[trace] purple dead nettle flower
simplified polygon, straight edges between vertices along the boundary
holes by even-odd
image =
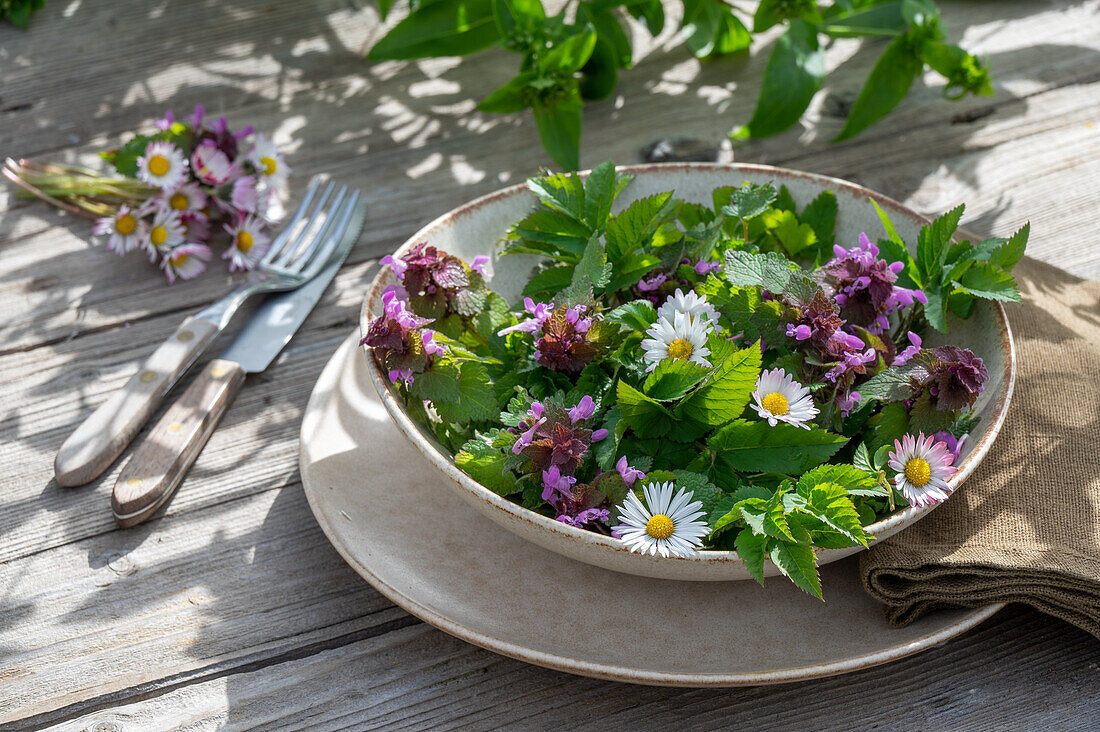
[[[970,350],[949,345],[920,351],[915,358],[920,367],[910,378],[910,386],[917,392],[927,391],[938,409],[952,411],[972,406],[980,393],[984,390],[984,384],[988,378],[988,373],[983,361]]]
[[[721,262],[715,261],[700,260],[695,263],[694,268],[695,272],[700,276],[704,276],[710,273],[717,273],[721,271],[722,267]]]
[[[546,303],[536,302],[527,296],[524,300],[524,310],[533,317],[511,326],[498,331],[497,335],[502,337],[515,332],[521,332],[536,333],[541,331],[543,325],[555,310],[552,302]]]
[[[430,330],[419,330],[433,320],[418,316],[407,308],[405,288],[392,284],[383,291],[383,314],[371,322],[366,335],[359,343],[377,350],[384,360],[392,383],[400,381],[411,383],[416,373],[421,373],[429,367],[433,358],[447,349],[444,345],[435,341],[435,332]]]
[[[555,517],[557,521],[579,528],[584,528],[590,524],[597,523],[608,523],[610,520],[610,509],[606,508],[589,508],[579,511],[575,516],[571,516],[567,513],[563,513]]]
[[[846,395],[842,392],[838,392],[835,401],[837,407],[843,417],[847,417],[857,406],[861,399],[861,394],[857,391],[852,391]]]
[[[645,474],[639,470],[630,466],[625,455],[620,457],[615,466],[627,488],[632,488],[636,480],[645,480]]]
[[[925,295],[919,290],[904,288],[896,285],[898,273],[905,267],[901,262],[888,263],[878,258],[879,248],[870,242],[866,234],[860,234],[858,246],[848,250],[838,245],[834,246],[835,257],[823,266],[828,282],[835,290],[834,298],[841,309],[841,314],[845,320],[864,327],[878,335],[889,328],[889,314],[912,305],[913,301],[927,302]]]
[[[967,439],[968,435],[956,438],[953,434],[943,431],[938,431],[933,434],[934,439],[938,442],[946,443],[948,451],[957,459],[959,456]]]
[[[920,336],[910,330],[907,336],[911,346],[906,347],[893,361],[893,365],[897,366],[901,366],[907,363],[921,351],[922,344],[922,340]]]
[[[389,266],[402,285],[406,288],[418,311],[440,316],[447,312],[455,312],[468,316],[476,313],[476,306],[467,298],[467,291],[483,287],[482,273],[488,257],[480,257],[474,261],[477,267],[467,267],[461,259],[434,247],[421,243],[399,258],[388,256],[381,259],[380,263]]]
[[[637,285],[638,290],[645,293],[652,292],[658,289],[668,280],[668,276],[664,273],[659,272],[648,278],[642,278]]]
[[[539,469],[545,471],[556,465],[561,475],[572,476],[583,461],[591,444],[606,438],[608,433],[606,429],[590,430],[586,425],[595,413],[595,402],[587,394],[573,407],[568,410],[552,402],[533,402],[525,419],[518,427],[521,431],[519,437],[513,445],[512,452],[528,459]]]
[[[549,469],[542,471],[543,487],[542,498],[547,501],[556,494],[567,497],[572,497],[571,488],[576,482],[576,478],[570,475],[563,475],[560,470],[558,465],[551,465]]]
[[[489,263],[490,259],[487,255],[477,255],[470,264],[470,268],[482,276],[487,277],[486,265]]]
[[[524,308],[532,317],[517,324],[498,331],[497,336],[503,336],[517,332],[531,332],[536,338],[536,362],[555,371],[572,372],[579,371],[592,360],[598,352],[596,348],[589,340],[589,332],[599,316],[586,316],[588,308],[584,305],[554,307],[553,303],[536,303],[530,298],[524,298]]]

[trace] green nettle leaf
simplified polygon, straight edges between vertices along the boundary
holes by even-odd
[[[538,107],[533,111],[541,142],[548,153],[561,168],[570,171],[578,170],[579,164],[579,150],[582,122],[582,104],[577,100],[568,99],[551,108]]]
[[[870,488],[877,484],[870,468],[868,458],[868,469],[864,470],[855,465],[843,464],[828,464],[819,466],[803,474],[796,485],[797,493],[808,496],[810,490],[820,483],[830,483],[840,485],[845,491]],[[867,452],[866,445],[860,444],[865,456]]]
[[[505,472],[508,454],[487,444],[479,439],[473,439],[466,443],[455,456],[455,464],[475,480],[499,495],[507,496],[517,491],[516,478],[510,471]]]
[[[769,558],[781,572],[803,590],[813,595],[819,599],[823,599],[815,555],[812,549],[808,546],[777,541],[769,541],[767,545]]]
[[[871,456],[865,443],[860,443],[855,450],[853,457],[853,464],[857,469],[869,474],[874,473],[875,469],[871,462]]]
[[[947,255],[952,236],[956,230],[965,208],[963,203],[936,219],[929,225],[923,226],[918,235],[916,263],[921,276],[921,280],[928,289],[940,282],[939,278]]]
[[[617,173],[613,162],[609,160],[592,169],[584,185],[584,220],[592,230],[602,228],[607,222],[613,202],[618,195],[634,177],[630,175]]]
[[[751,219],[764,213],[778,197],[778,191],[770,185],[758,185],[746,182],[739,188],[731,190],[728,204],[721,207],[723,215],[743,220]]]
[[[542,204],[551,209],[566,215],[584,226],[584,237],[586,241],[592,230],[584,224],[586,194],[584,184],[576,173],[569,174],[555,174],[527,179],[527,186],[539,199]]]
[[[460,397],[459,385],[460,373],[459,365],[449,360],[437,360],[428,371],[417,375],[409,388],[411,393],[421,398],[435,402],[456,402]]]
[[[685,417],[704,425],[717,426],[736,418],[742,413],[750,398],[761,368],[761,354],[759,345],[755,343],[746,348],[736,351],[719,364],[710,377],[693,395],[678,405],[676,412],[678,416]]]
[[[1030,222],[1025,224],[1008,239],[1003,241],[992,250],[989,260],[989,264],[1010,272],[1022,258],[1024,254],[1030,231]]]
[[[872,428],[869,449],[876,451],[883,447],[891,447],[894,441],[901,438],[909,430],[909,415],[904,403],[894,402],[884,406],[882,410],[868,420],[868,425]]]
[[[465,422],[491,419],[499,415],[499,410],[488,373],[482,364],[472,361],[462,363],[458,386],[458,398],[453,401],[433,401],[436,410],[445,422]]]
[[[835,194],[831,191],[823,191],[802,211],[801,220],[812,228],[818,241],[819,249],[823,250],[827,256],[831,256],[831,248],[834,242],[835,223],[838,212],[838,206]]]
[[[865,383],[859,385],[858,391],[861,396],[861,405],[865,405],[874,400],[889,402],[899,401],[909,398],[912,394],[912,390],[908,384],[910,377],[917,368],[915,364],[911,366],[907,364],[903,367],[890,367],[877,374]]]
[[[672,424],[672,415],[659,403],[620,379],[616,389],[616,393],[623,420],[640,438],[656,438],[667,434]]]
[[[824,50],[818,45],[816,29],[799,19],[790,21],[790,27],[777,41],[768,62],[756,108],[749,123],[732,134],[735,139],[766,137],[785,130],[798,120],[821,85],[825,75]]]
[[[763,573],[764,551],[765,539],[753,533],[751,529],[745,528],[738,533],[735,542],[735,548],[750,573],[757,582],[763,585],[764,580]]]
[[[519,112],[527,107],[526,91],[539,76],[536,72],[523,72],[496,89],[478,104],[478,109],[486,113],[506,114]]]
[[[701,502],[704,513],[708,514],[715,509],[724,498],[726,494],[708,480],[705,475],[686,470],[673,470],[674,482],[677,487],[692,492],[692,500]]]
[[[448,0],[444,2],[422,3],[373,46],[367,57],[371,61],[466,55],[485,49],[501,39],[493,11],[494,0]]]
[[[716,452],[716,464],[728,470],[747,472],[765,472],[795,474],[803,472],[826,461],[847,442],[847,438],[819,429],[807,430],[781,423],[771,427],[766,421],[754,422],[736,420],[718,430],[708,441],[709,447]]]
[[[523,289],[523,296],[531,296],[541,294],[548,294],[552,295],[571,285],[574,270],[574,266],[566,265],[560,265],[543,270],[532,276]]]
[[[608,430],[609,434],[607,438],[595,444],[594,449],[597,463],[602,470],[606,471],[611,469],[617,460],[617,451],[627,425],[622,419],[621,410],[617,405],[611,407],[604,416],[603,428]]]
[[[986,299],[1016,302],[1021,302],[1021,297],[1011,274],[989,263],[979,263],[970,267],[960,279],[953,282],[956,286],[963,288],[969,294]]]
[[[844,487],[835,483],[818,483],[803,493],[800,485],[800,494],[806,499],[806,503],[800,510],[810,515],[855,544],[866,546],[871,537],[865,532],[857,510]]]
[[[611,265],[607,264],[606,250],[598,234],[593,234],[589,240],[582,257],[574,269],[571,284],[582,288],[584,279],[594,290],[600,290],[610,281]]]
[[[637,331],[644,332],[650,328],[657,318],[656,310],[650,302],[645,300],[636,300],[617,307],[606,315],[605,321],[620,324],[626,327]]]
[[[644,392],[653,399],[660,401],[672,401],[682,397],[711,373],[711,370],[683,359],[666,359],[658,364],[654,370],[646,379],[643,386]]]
[[[915,52],[907,35],[898,35],[887,47],[868,77],[848,116],[845,126],[833,141],[837,142],[853,137],[885,116],[905,98],[913,82],[923,69],[924,63]]]
[[[738,250],[725,251],[723,273],[729,283],[737,287],[753,287],[762,286],[775,293],[783,293],[791,277],[791,263],[786,257],[776,252],[761,254]]]
[[[942,291],[937,287],[933,289],[925,289],[924,291],[927,298],[927,303],[924,307],[924,314],[930,325],[934,328],[942,333],[947,333],[946,315],[948,303],[947,299],[943,295]]]
[[[779,211],[778,216],[778,222],[772,232],[782,245],[790,257],[794,258],[800,256],[804,251],[813,247],[817,242],[816,233],[812,227],[805,223],[800,223],[798,216],[790,211]]]
[[[620,213],[607,222],[605,237],[608,255],[612,261],[618,261],[649,241],[661,223],[667,220],[677,206],[672,199],[672,192],[665,192],[636,200]]]

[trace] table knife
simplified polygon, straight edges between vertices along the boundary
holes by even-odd
[[[146,435],[118,477],[112,493],[112,509],[116,522],[123,527],[133,526],[145,520],[171,497],[204,446],[241,387],[246,374],[263,372],[270,365],[308,316],[343,263],[350,246],[343,246],[344,254],[336,258],[311,281],[297,289],[270,297],[259,306],[220,358],[210,361]],[[360,233],[365,215],[365,207],[360,203],[356,208],[345,235],[354,241]]]

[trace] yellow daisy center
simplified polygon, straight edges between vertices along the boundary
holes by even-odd
[[[904,474],[907,480],[913,485],[917,487],[922,487],[930,481],[931,477],[931,471],[929,463],[923,459],[919,458],[912,458],[907,463],[904,470]]]
[[[773,415],[778,416],[782,416],[788,414],[789,410],[789,404],[787,399],[781,393],[774,392],[764,396],[761,402],[764,408]]]
[[[132,234],[136,228],[136,219],[130,213],[116,219],[115,226],[116,230],[119,234],[126,235]]]
[[[646,530],[649,535],[656,539],[668,539],[674,532],[674,525],[670,517],[664,514],[656,514],[649,519],[646,525]]]
[[[246,252],[250,250],[254,243],[253,237],[248,231],[243,231],[238,234],[236,245],[239,251]]]
[[[668,347],[668,354],[670,358],[679,359],[685,359],[691,356],[693,349],[692,345],[687,339],[679,338],[670,343]]]
[[[265,175],[270,176],[274,175],[276,172],[278,167],[276,159],[272,157],[266,156],[260,158],[260,163],[262,164]]]
[[[189,257],[189,255],[185,253],[180,253],[171,256],[170,259],[171,263],[175,266],[178,266],[184,263]]]
[[[167,174],[170,168],[170,164],[168,159],[161,155],[154,155],[148,162],[148,170],[155,176],[161,177]]]
[[[159,246],[163,245],[167,239],[168,233],[166,228],[160,225],[153,227],[150,233],[150,240],[154,245]]]
[[[171,196],[169,202],[172,209],[181,211],[187,209],[189,204],[188,198],[183,193],[176,193]]]

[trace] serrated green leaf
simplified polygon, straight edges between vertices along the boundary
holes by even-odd
[[[965,205],[961,204],[937,218],[930,224],[923,227],[919,232],[916,261],[922,282],[926,288],[931,288],[940,282],[940,277],[952,236],[957,229],[959,221],[965,209]]]
[[[882,410],[868,420],[868,425],[871,429],[871,438],[869,448],[877,451],[880,447],[892,445],[895,440],[900,438],[908,431],[909,425],[908,411],[903,403],[895,402],[884,406]]]
[[[606,317],[606,321],[623,325],[631,329],[644,333],[657,320],[657,312],[651,303],[645,300],[636,300],[620,306],[609,312]]]
[[[737,534],[735,542],[735,548],[749,572],[757,582],[763,585],[764,581],[763,572],[765,538],[754,534],[750,529],[746,528]]]
[[[552,295],[562,290],[572,282],[574,266],[570,265],[561,265],[542,270],[533,276],[528,281],[523,290],[523,296],[530,296],[544,294]]]
[[[701,388],[678,406],[676,412],[678,416],[687,418],[704,425],[718,426],[741,415],[749,400],[759,374],[761,363],[760,345],[752,344],[746,348],[736,351],[722,361]]]
[[[909,385],[909,379],[916,368],[908,365],[901,367],[890,367],[880,372],[864,383],[858,386],[858,392],[861,397],[861,405],[865,405],[874,400],[888,402],[903,400],[911,396],[913,392]]]
[[[488,373],[484,365],[471,361],[462,363],[458,385],[458,397],[452,401],[432,402],[443,421],[462,423],[490,419],[499,416],[499,411]]]
[[[672,415],[658,402],[652,399],[628,384],[620,379],[616,389],[616,393],[623,420],[640,438],[654,438],[663,436],[669,431],[672,421]]]
[[[604,416],[603,428],[608,430],[608,437],[599,442],[595,443],[594,450],[598,466],[605,471],[611,470],[617,460],[618,449],[627,425],[622,420],[622,415],[619,405],[613,405]]]
[[[994,249],[989,259],[990,264],[1007,272],[1011,271],[1024,255],[1030,232],[1030,222],[1026,223],[1007,240]]]
[[[861,442],[857,447],[853,456],[853,464],[856,468],[869,474],[875,472],[875,469],[871,462],[871,456],[866,444]]]
[[[768,556],[779,570],[799,587],[819,599],[823,599],[816,561],[816,557],[812,549],[808,546],[775,541],[768,541]]]
[[[838,206],[836,196],[832,191],[827,190],[820,193],[806,206],[801,215],[801,220],[812,228],[816,236],[819,250],[830,256],[831,248],[834,242],[835,223],[838,212]]]
[[[813,248],[817,242],[817,237],[813,228],[805,223],[801,223],[795,213],[791,211],[777,211],[778,221],[772,232],[791,258],[799,257],[807,250]]]
[[[809,497],[810,493],[815,486],[822,483],[836,484],[846,490],[873,487],[876,482],[870,471],[863,470],[853,464],[825,464],[817,467],[803,474],[795,486],[800,496]],[[866,454],[866,446],[861,444],[863,448]]]
[[[607,223],[605,236],[608,258],[616,262],[646,243],[657,229],[660,224],[667,220],[675,209],[675,203],[672,199],[672,192],[665,192],[635,200],[623,211],[610,219]]]
[[[705,514],[709,514],[725,496],[724,492],[711,483],[704,475],[690,471],[677,469],[673,471],[675,486],[692,492],[692,500],[702,503],[702,510]]]
[[[708,445],[717,452],[716,463],[729,470],[745,472],[764,472],[794,474],[803,472],[829,459],[848,439],[820,429],[807,430],[781,423],[771,427],[766,421],[754,422],[737,420],[719,429],[708,441]]]
[[[507,453],[497,448],[492,447],[478,438],[467,442],[455,456],[456,465],[478,482],[499,495],[508,496],[517,491],[516,478],[512,473],[505,470],[508,459]]]
[[[779,252],[771,252],[760,254],[739,250],[729,250],[725,252],[723,273],[730,284],[740,287],[752,287],[761,286],[774,293],[782,294],[790,283],[793,271],[791,262]]]
[[[1015,302],[1020,302],[1021,298],[1013,277],[1010,273],[988,263],[976,263],[965,272],[962,277],[953,283],[957,286],[962,288],[969,294],[986,299]]]
[[[584,220],[592,230],[600,229],[606,224],[613,202],[619,193],[632,178],[632,176],[617,173],[614,164],[610,161],[605,161],[591,171],[584,185]]]
[[[760,185],[747,182],[740,187],[731,191],[728,204],[722,207],[722,213],[730,217],[742,220],[752,219],[764,213],[778,197],[778,191],[771,185]]]
[[[596,292],[600,290],[610,281],[611,266],[607,264],[606,251],[598,233],[591,236],[587,244],[583,256],[574,269],[571,285],[575,287],[583,287],[586,280]]]
[[[870,537],[864,530],[859,515],[844,486],[830,482],[820,482],[802,494],[802,484],[800,480],[800,493],[806,497],[806,503],[800,510],[826,525],[834,531],[841,534],[854,544],[866,545]]]
[[[460,374],[459,366],[452,361],[440,359],[434,362],[429,370],[416,376],[409,388],[411,394],[433,402],[454,402],[460,398],[459,382]]]
[[[658,364],[645,380],[643,387],[643,391],[652,398],[659,401],[672,401],[680,398],[710,374],[711,370],[683,359],[666,359]]]

